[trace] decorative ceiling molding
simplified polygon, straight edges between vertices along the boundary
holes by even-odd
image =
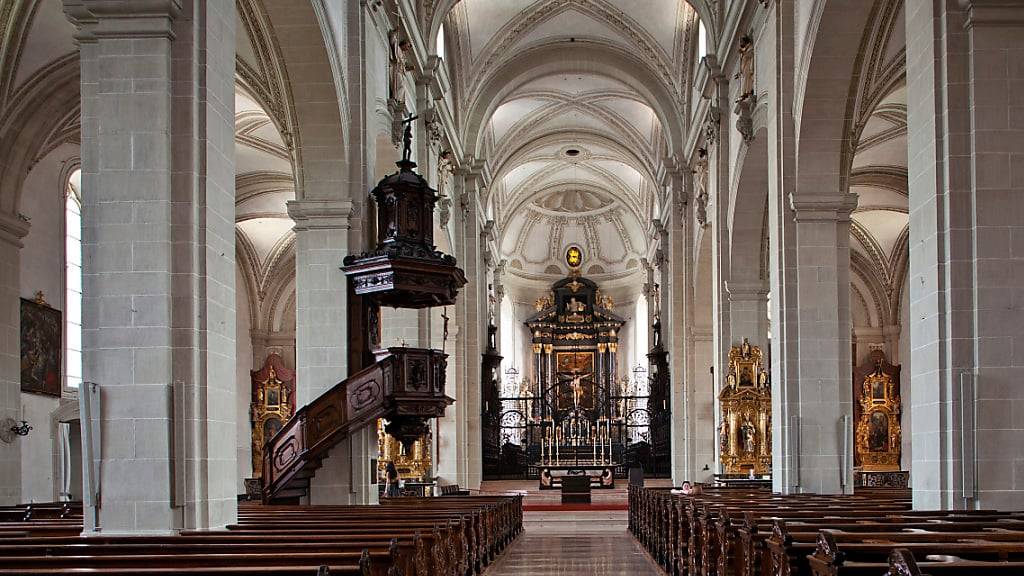
[[[856,186],[875,187],[896,192],[904,196],[908,196],[908,172],[906,166],[882,166],[874,165],[853,170],[849,179],[850,186]]]

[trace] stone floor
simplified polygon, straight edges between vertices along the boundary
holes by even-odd
[[[592,512],[528,512],[524,514],[524,533],[485,571],[484,576],[540,576],[544,575],[631,576],[661,576],[665,574],[642,549],[627,530],[627,513],[623,511],[596,511]]]

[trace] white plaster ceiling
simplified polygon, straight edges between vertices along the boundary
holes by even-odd
[[[852,161],[852,172],[856,176],[849,190],[858,194],[858,205],[852,216],[851,229],[851,248],[867,260],[880,290],[888,292],[896,290],[906,268],[906,252],[909,221],[907,187],[906,87],[900,86],[891,92],[876,105],[865,122]]]
[[[281,135],[262,107],[240,88],[236,88],[235,103],[236,193],[236,229],[243,269],[255,292],[254,297],[259,297],[277,275],[291,274],[294,270],[279,270],[278,265],[285,261],[294,244],[293,222],[287,214],[287,201],[295,199],[294,184],[289,153]]]
[[[504,62],[538,46],[594,44],[639,57],[653,73],[667,80],[678,95],[682,92],[685,35],[695,33],[693,8],[683,0],[462,0],[454,9],[447,29],[458,35],[457,50],[448,47],[462,91],[464,107],[472,104],[485,83],[508,82],[495,101],[486,104],[490,113],[483,123],[485,154],[493,174],[485,203],[493,208],[500,254],[513,276],[546,281],[565,275],[564,249],[573,243],[583,247],[592,269],[585,265],[584,272],[597,280],[629,277],[639,272],[641,259],[647,252],[646,226],[658,204],[656,174],[664,156],[665,138],[659,114],[629,73],[607,69],[598,63],[562,59],[547,74],[503,77]],[[537,61],[534,71],[546,64]]]

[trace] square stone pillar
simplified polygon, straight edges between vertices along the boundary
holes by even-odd
[[[437,474],[445,482],[471,488],[478,488],[482,479],[481,380],[481,355],[485,344],[483,327],[486,320],[487,289],[486,280],[486,268],[482,259],[483,228],[477,199],[484,182],[484,165],[477,163],[470,168],[463,170],[455,179],[458,211],[451,223],[458,226],[455,239],[459,266],[463,269],[468,282],[459,294],[455,307],[455,325],[450,331],[456,340],[448,361],[447,394],[456,401],[437,422]]]
[[[234,378],[235,369],[234,124],[234,12],[231,4],[172,0],[136,2],[66,0],[65,12],[78,27],[81,60],[83,223],[83,349],[85,381],[99,383],[102,399],[101,508],[86,510],[86,534],[137,534],[223,527],[236,517]]]
[[[792,195],[791,202],[795,218],[796,310],[797,354],[795,360],[795,382],[787,382],[789,393],[785,398],[773,398],[773,402],[783,403],[786,417],[797,417],[795,427],[786,431],[795,437],[776,437],[773,441],[794,447],[794,467],[800,491],[821,494],[852,493],[852,426],[842,418],[852,417],[851,364],[851,338],[849,260],[849,219],[857,201],[856,195],[843,193],[827,195]]]
[[[0,421],[9,418],[16,420],[20,417],[21,394],[20,343],[20,250],[23,246],[21,240],[28,234],[29,224],[17,217],[0,213],[0,285]],[[21,502],[21,445],[23,440],[16,436],[10,443],[0,442],[0,505],[13,505]],[[37,428],[41,428],[40,423],[33,423]]]
[[[350,253],[351,228],[354,204],[349,200],[306,200],[289,201],[288,213],[295,222],[296,253],[296,409],[303,407],[349,376],[348,295],[348,280],[340,268],[344,257]],[[376,500],[376,491],[371,483],[370,460],[376,456],[376,429],[371,426],[355,432],[332,449],[312,479],[308,497],[311,504],[348,504],[369,503]]]
[[[1024,217],[1020,197],[1024,184],[1024,2],[1017,0],[934,1],[907,4],[907,54],[910,239],[910,358],[914,369],[910,381],[913,416],[909,432],[912,436],[912,477],[915,508],[987,508],[1016,509],[1024,505],[1024,461],[1017,447],[1024,443],[1024,388],[1019,383],[1024,360],[1024,267]]]
[[[766,282],[745,283],[738,281],[726,281],[726,288],[730,313],[730,332],[731,346],[740,345],[745,337],[751,345],[760,347],[767,357],[769,352],[767,348],[768,344],[768,287]]]

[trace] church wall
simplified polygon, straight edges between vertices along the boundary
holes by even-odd
[[[252,476],[251,424],[250,419],[251,385],[250,370],[254,369],[253,345],[251,335],[250,300],[240,267],[236,267],[236,392],[235,396],[236,410],[236,462],[237,470],[236,487],[239,494],[244,493],[244,479]]]
[[[31,222],[29,233],[23,240],[24,246],[21,250],[20,296],[32,300],[38,291],[42,291],[48,304],[59,310],[64,311],[64,183],[62,179],[65,163],[78,156],[77,146],[65,145],[58,148],[37,163],[26,179],[23,189],[21,211]],[[23,502],[55,501],[54,441],[50,415],[58,408],[59,399],[45,395],[21,393],[22,415],[16,418],[26,420],[33,428],[29,435],[14,440],[21,443],[21,498]]]

